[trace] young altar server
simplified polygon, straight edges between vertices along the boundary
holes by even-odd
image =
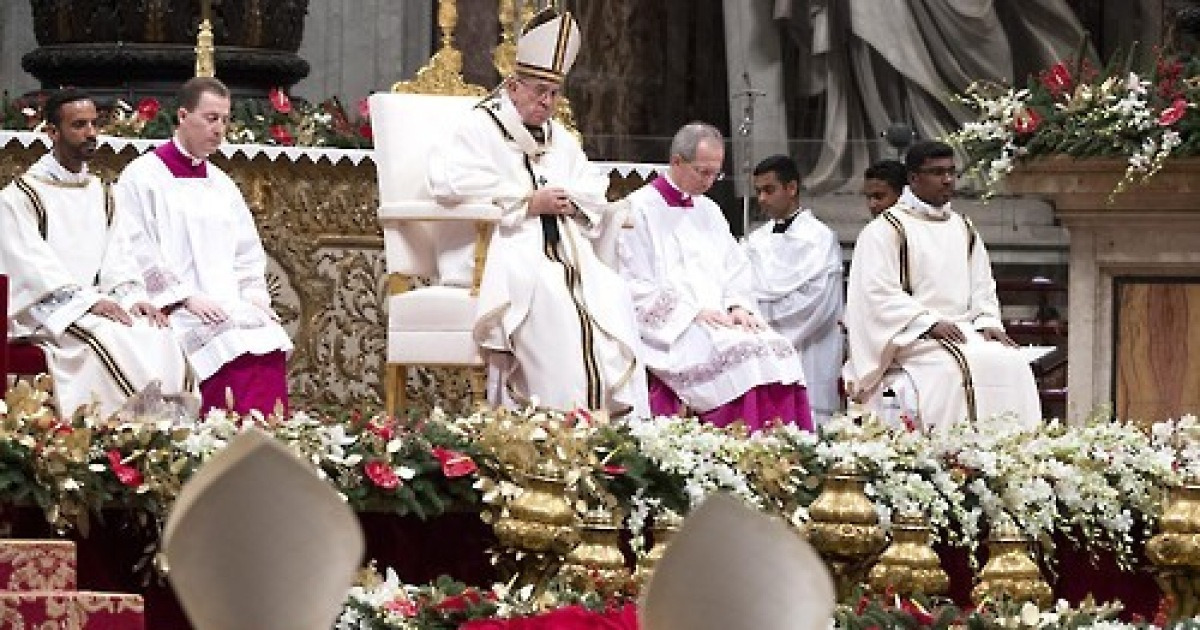
[[[163,394],[174,395],[194,391],[185,356],[166,326],[166,318],[148,299],[141,274],[134,263],[126,230],[131,217],[114,201],[109,185],[89,173],[87,165],[97,151],[97,109],[91,98],[81,91],[64,90],[51,93],[45,104],[46,130],[53,148],[0,192],[0,273],[10,276],[9,310],[10,336],[34,342],[43,350],[54,385],[55,404],[61,416],[70,417],[80,406],[96,401],[101,416],[111,415],[131,396],[158,379]]]

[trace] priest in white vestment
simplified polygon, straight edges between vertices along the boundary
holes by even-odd
[[[287,406],[286,356],[293,346],[272,307],[265,276],[266,256],[251,213],[235,182],[207,159],[222,143],[231,105],[229,90],[215,78],[196,77],[180,87],[179,125],[172,139],[131,162],[121,174],[117,195],[130,209],[140,229],[135,247],[153,302],[169,314],[170,323],[199,378],[202,399],[201,411],[230,408],[243,416],[254,411],[267,415]]]
[[[944,428],[954,423],[1008,413],[1029,426],[1041,419],[1040,399],[1030,367],[1004,330],[988,254],[972,223],[950,207],[956,174],[953,149],[941,142],[926,141],[914,145],[905,157],[910,180],[896,205],[882,213],[863,229],[855,246],[848,285],[845,321],[850,350],[844,376],[851,399],[879,410],[881,395],[890,389],[898,398],[907,384],[915,388],[916,416],[910,421],[920,427]]]
[[[10,276],[10,336],[34,342],[43,350],[52,377],[56,408],[62,416],[70,416],[82,405],[95,402],[102,417],[112,414],[132,395],[157,379],[164,394],[178,395],[195,389],[182,351],[166,326],[166,318],[150,303],[126,233],[129,216],[114,202],[108,185],[89,173],[86,165],[96,151],[97,111],[93,101],[81,91],[65,90],[53,93],[45,102],[46,132],[53,142],[51,150],[0,192],[0,273]]]
[[[723,137],[717,129],[705,123],[690,123],[679,130],[672,141],[669,171],[629,196],[633,228],[623,232],[619,242],[620,270],[629,283],[636,309],[647,364],[651,372],[651,408],[655,414],[674,414],[683,410],[698,413],[703,420],[722,426],[739,421],[756,430],[775,420],[812,428],[811,412],[804,387],[805,378],[799,355],[792,343],[764,324],[752,294],[752,275],[749,258],[733,237],[719,206],[703,195],[720,176],[724,155]]]
[[[579,50],[580,32],[572,16],[547,9],[532,20],[518,42],[516,74],[506,78],[495,94],[472,110],[447,144],[432,154],[428,174],[431,192],[443,203],[487,199],[504,211],[491,242],[481,284],[474,333],[495,372],[499,372],[501,394],[490,396],[494,403],[534,404],[562,410],[584,408],[647,417],[648,397],[631,302],[623,281],[595,255],[593,240],[602,238],[604,228],[619,226],[606,199],[607,178],[595,174],[573,133],[552,118],[565,75]]]
[[[843,299],[842,251],[836,234],[799,201],[800,175],[795,161],[787,155],[775,155],[764,159],[753,170],[753,182],[758,206],[768,217],[769,221],[750,233],[745,244],[753,275],[753,293],[765,322],[790,341],[800,354],[814,421],[818,425],[830,420],[842,407],[839,380],[843,362],[844,342],[841,326]]]

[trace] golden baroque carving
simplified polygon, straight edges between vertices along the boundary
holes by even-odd
[[[484,97],[489,93],[484,87],[466,83],[462,77],[462,53],[454,47],[453,36],[457,21],[457,8],[455,0],[440,0],[437,18],[441,36],[441,47],[433,56],[428,64],[419,70],[413,80],[397,82],[392,87],[392,91],[400,93],[451,95]]]

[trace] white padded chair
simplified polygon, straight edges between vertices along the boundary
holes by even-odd
[[[375,147],[374,160],[377,168],[380,199],[378,215],[383,230],[386,267],[389,274],[387,306],[387,361],[385,377],[385,411],[394,414],[405,409],[408,367],[470,368],[471,395],[474,400],[484,399],[486,383],[483,358],[472,335],[479,283],[491,234],[501,212],[491,203],[465,203],[447,207],[436,202],[429,191],[426,177],[430,151],[437,143],[446,141],[462,117],[480,100],[477,96],[449,96],[426,94],[376,93],[369,100]],[[426,278],[429,286],[414,287],[413,278]]]

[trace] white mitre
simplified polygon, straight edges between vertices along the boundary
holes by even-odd
[[[524,75],[561,83],[571,68],[578,54],[581,44],[581,32],[578,25],[569,12],[559,14],[552,8],[547,8],[531,19],[524,29],[517,43],[516,63],[518,72]]]
[[[741,627],[757,630],[828,630],[836,604],[835,589],[825,564],[799,533],[781,519],[766,515],[728,494],[715,494],[706,499],[685,521],[656,566],[640,607],[640,627],[644,630],[728,630]]]
[[[327,630],[334,624],[364,553],[364,538],[356,516],[329,482],[318,477],[312,466],[270,435],[254,427],[236,436],[184,485],[169,516],[162,539],[169,579],[193,627],[199,630]]]

